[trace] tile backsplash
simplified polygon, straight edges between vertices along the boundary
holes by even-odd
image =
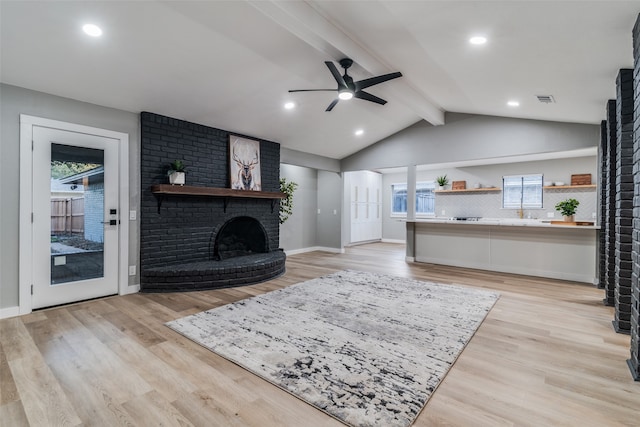
[[[472,216],[488,218],[518,218],[518,213],[516,209],[502,209],[502,192],[486,192],[436,193],[435,202],[435,211],[437,217],[451,217]],[[562,219],[561,214],[555,210],[556,203],[569,198],[576,198],[580,203],[577,209],[576,220],[594,220],[593,215],[596,211],[597,199],[597,188],[558,188],[556,189],[543,189],[543,209],[524,209],[524,218],[549,219],[547,213],[554,213],[554,219],[558,220]]]

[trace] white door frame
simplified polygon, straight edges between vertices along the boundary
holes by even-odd
[[[54,120],[20,114],[20,200],[19,233],[19,315],[27,314],[32,311],[31,287],[33,283],[33,234],[31,218],[33,210],[32,204],[33,196],[33,156],[32,152],[33,136],[33,127],[38,126],[111,138],[118,141],[119,163],[118,180],[120,223],[118,234],[118,291],[120,295],[128,294],[129,219],[128,221],[129,201],[129,134]]]

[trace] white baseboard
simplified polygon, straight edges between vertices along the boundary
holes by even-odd
[[[398,239],[389,239],[383,238],[381,241],[384,243],[393,243],[402,244],[406,244],[406,240]]]
[[[333,248],[327,247],[316,246],[312,247],[304,248],[299,249],[285,250],[285,254],[288,256],[304,253],[316,251],[328,252],[333,253],[345,253],[344,248]]]
[[[416,261],[415,257],[405,257],[405,261],[408,262],[414,262]]]
[[[136,285],[130,285],[126,287],[124,293],[122,293],[122,295],[126,295],[130,294],[137,293],[140,291],[140,285],[138,284]]]
[[[0,319],[8,318],[13,317],[20,315],[19,306],[13,306],[15,307],[0,308]]]

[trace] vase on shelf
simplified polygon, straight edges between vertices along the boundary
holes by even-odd
[[[569,216],[563,216],[564,222],[575,222],[575,215],[571,215]]]
[[[181,185],[181,186],[185,184],[185,173],[183,172],[174,172],[169,175],[169,180],[170,184],[175,185]]]

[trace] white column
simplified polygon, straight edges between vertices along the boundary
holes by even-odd
[[[416,197],[416,165],[411,165],[407,167],[407,221],[414,221],[416,216],[416,203],[415,205]]]

